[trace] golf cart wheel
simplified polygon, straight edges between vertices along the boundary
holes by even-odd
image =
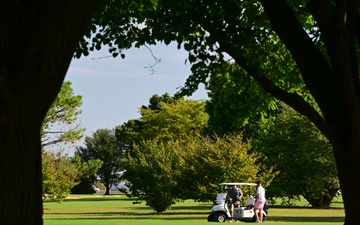
[[[227,217],[226,216],[225,214],[221,213],[217,214],[215,217],[217,222],[225,222]]]

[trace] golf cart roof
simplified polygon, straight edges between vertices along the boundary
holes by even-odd
[[[235,182],[231,183],[221,183],[218,185],[225,186],[231,186],[235,185],[240,186],[256,186],[256,183],[238,183]]]

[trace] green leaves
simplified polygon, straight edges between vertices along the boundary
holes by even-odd
[[[125,161],[125,174],[121,177],[130,183],[131,196],[136,196],[144,199],[149,206],[159,212],[169,209],[177,200],[192,199],[206,202],[212,200],[218,188],[217,184],[226,181],[233,181],[252,182],[264,176],[261,165],[257,163],[258,155],[250,152],[251,148],[250,142],[243,142],[242,136],[232,136],[205,138],[203,132],[206,128],[209,116],[205,113],[204,102],[198,101],[171,98],[167,93],[161,96],[155,95],[150,99],[150,106],[143,106],[140,110],[142,117],[138,120],[132,120],[117,129],[117,137],[119,142],[124,142],[131,145]],[[271,168],[267,172],[267,181],[270,182],[274,175]],[[129,138],[134,142],[128,142]]]
[[[165,142],[158,139],[152,139],[135,146],[132,154],[129,154],[126,163],[126,171],[122,177],[131,183],[131,196],[138,196],[146,201],[149,206],[160,212],[170,208],[176,201],[190,199],[206,202],[213,200],[215,194],[218,190],[218,183],[225,182],[253,182],[263,176],[261,169],[262,165],[257,162],[259,156],[255,153],[250,153],[251,146],[249,142],[242,142],[242,136],[227,136],[223,138],[203,138],[183,141],[182,139],[170,140]],[[269,183],[276,173],[270,169],[265,180]]]
[[[60,92],[57,97],[48,111],[43,123],[41,130],[42,147],[46,147],[60,143],[67,143],[65,144],[73,143],[83,137],[83,133],[85,130],[85,128],[81,128],[81,124],[74,124],[77,119],[77,116],[83,112],[79,109],[82,104],[82,97],[79,95],[74,95],[73,90],[71,87],[71,81],[65,81],[62,86]]]
[[[110,185],[114,183],[119,177],[118,172],[122,170],[123,150],[117,144],[115,136],[115,130],[105,129],[99,129],[92,134],[92,137],[85,137],[85,147],[80,146],[76,148],[75,155],[80,156],[81,160],[84,161],[93,160],[97,159],[102,161],[102,166],[97,170],[97,174],[105,185],[106,189],[106,194],[109,194]]]
[[[89,45],[91,50],[100,49],[101,45],[109,45],[109,50],[113,57],[124,56],[121,51],[133,46],[139,47],[145,44],[154,44],[160,42],[168,44],[172,41],[177,41],[179,49],[182,45],[189,53],[188,61],[192,64],[192,73],[181,90],[180,95],[191,95],[198,87],[199,83],[207,83],[209,76],[215,68],[223,64],[227,65],[228,60],[233,60],[251,76],[265,77],[278,87],[289,93],[297,93],[312,104],[314,102],[302,79],[295,63],[290,53],[272,29],[263,7],[259,1],[239,1],[233,0],[224,2],[214,1],[160,1],[155,0],[133,1],[110,1],[103,1],[94,17],[93,24],[89,30],[92,35],[87,34],[87,38],[92,37],[92,43],[82,42],[79,48],[86,52]],[[297,14],[300,22],[308,32],[313,33],[315,38],[314,19],[305,9],[307,1],[299,2],[293,1],[291,5]],[[225,60],[224,56],[232,58]]]
[[[180,188],[184,191],[183,196],[205,202],[214,199],[214,194],[219,190],[217,184],[223,182],[253,182],[261,177],[261,164],[257,164],[258,155],[255,153],[251,153],[251,143],[243,141],[243,137],[240,135],[227,135],[221,138],[217,137],[209,138],[203,138],[199,141],[193,141],[185,143],[182,152],[182,157],[184,158],[186,166],[182,169],[182,182],[179,182]],[[269,182],[273,176],[270,168],[268,178]]]
[[[54,200],[60,203],[65,199],[70,192],[71,188],[77,184],[77,180],[79,173],[76,166],[72,162],[72,161],[67,155],[63,155],[62,152],[55,153],[53,152],[44,152],[42,155],[42,159],[43,191],[42,189],[43,196],[43,200],[47,199]]]
[[[166,142],[167,140],[176,139],[182,139],[184,140],[196,138],[201,136],[203,131],[207,124],[208,116],[204,111],[205,102],[190,100],[178,99],[176,100],[165,94],[161,97],[155,95],[151,98],[149,107],[143,106],[140,110],[141,116],[142,128],[139,134],[142,140],[147,140],[155,138]]]
[[[178,145],[177,143],[167,144],[154,139],[152,140],[145,141],[138,145],[135,146],[132,154],[133,156],[128,155],[126,163],[126,171],[123,176],[123,178],[129,181],[132,186],[131,191],[133,196],[139,196],[146,201],[146,204],[154,209],[155,211],[160,212],[164,211],[170,208],[172,204],[174,204],[179,197],[177,194],[179,192],[178,188],[178,184],[180,172],[183,165],[181,158],[179,156]]]
[[[276,100],[267,93],[261,89],[251,77],[247,76],[246,72],[234,63],[230,63],[214,69],[211,73],[210,79],[206,87],[209,91],[210,100],[206,104],[206,110],[210,116],[209,123],[209,132],[213,132],[221,136],[224,134],[234,133],[239,133],[246,129],[248,123],[256,121],[260,119],[262,115],[266,115],[272,111],[274,106],[276,107]]]
[[[269,197],[285,197],[292,199],[301,196],[305,197],[313,207],[329,207],[332,199],[340,188],[336,166],[331,144],[319,131],[318,129],[305,118],[287,106],[282,104],[280,113],[260,123],[260,130],[265,131],[252,140],[257,150],[265,155],[264,163],[271,166],[276,165],[279,174],[267,191]]]

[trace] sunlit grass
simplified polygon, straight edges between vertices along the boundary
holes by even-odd
[[[131,225],[150,224],[162,225],[169,224],[176,225],[181,224],[188,225],[192,224],[197,225],[208,224],[207,217],[212,207],[212,203],[200,203],[189,200],[175,204],[171,209],[163,213],[156,213],[143,202],[140,204],[133,204],[136,200],[130,199],[123,195],[112,195],[108,196],[98,195],[72,195],[61,204],[53,202],[44,202],[44,225],[91,225],[95,224],[110,225]],[[289,208],[279,207],[279,205],[274,206],[270,206],[268,219],[265,223],[272,224],[285,224],[296,225],[305,224],[338,225],[343,224],[345,214],[341,198],[335,200],[332,205],[333,209],[315,209],[309,208],[307,202],[303,200],[295,203],[295,207]]]

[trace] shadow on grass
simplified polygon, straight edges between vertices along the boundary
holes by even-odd
[[[285,222],[306,222],[310,223],[321,222],[344,222],[344,217],[335,217],[337,216],[331,217],[332,216],[328,217],[289,217],[273,216],[275,217],[270,217],[266,220],[268,221]]]
[[[70,202],[87,201],[95,202],[100,201],[136,201],[136,199],[132,198],[123,198],[117,197],[106,196],[102,197],[85,197],[70,199],[65,199],[64,202]],[[47,202],[52,202],[50,201],[49,201]]]
[[[158,213],[154,212],[148,213],[144,213],[124,212],[85,212],[77,213],[79,212],[70,213],[72,212],[63,213],[51,212],[53,213],[48,213],[45,215],[59,215],[76,216],[81,217],[91,215],[96,215],[100,217],[117,216],[129,216],[136,217],[140,216],[157,217],[164,217],[180,215],[192,215],[192,217],[197,216],[204,215],[208,215],[209,213],[203,213],[183,212],[170,212]]]
[[[114,217],[108,218],[110,217],[104,218],[93,217],[88,217],[86,218],[48,218],[45,220],[58,220],[56,221],[63,220],[155,220],[153,221],[160,220],[176,221],[183,220],[198,220],[207,221],[207,217],[181,217],[163,218],[158,218],[140,217]]]
[[[194,211],[194,209],[199,210],[208,210],[210,213],[210,211],[212,207],[211,205],[205,205],[189,206],[179,206],[173,205],[169,211],[183,210],[186,211]]]
[[[274,205],[269,205],[270,210],[271,209],[276,209],[274,208],[279,209],[328,209],[326,210],[333,209],[344,209],[344,207],[332,207],[334,206],[327,208],[315,207],[309,206],[311,205],[303,206],[295,206],[297,205],[292,206],[288,206]]]
[[[66,218],[65,214],[59,213],[49,213],[50,218],[46,218],[46,220],[170,220],[168,221],[175,220],[207,220],[207,214],[182,213],[132,213],[124,212],[126,213],[110,212],[105,212],[99,213],[93,212],[95,213],[66,213]],[[57,218],[51,218],[51,216],[55,216]]]
[[[47,218],[47,220],[90,220],[94,219],[99,220],[107,220],[111,219],[122,220],[170,220],[168,221],[177,220],[207,220],[208,213],[195,213],[197,214],[186,212],[182,213],[182,212],[176,213],[178,212],[152,213],[146,213],[118,212],[103,212],[99,213],[95,212],[88,212],[84,213],[67,213],[66,212],[66,217],[59,218],[57,216],[61,215],[64,216],[65,214],[61,213],[50,213],[47,215],[57,217],[58,218]],[[281,222],[290,222],[315,223],[319,222],[328,223],[337,223],[344,222],[344,217],[291,217],[273,216],[275,217],[269,217],[266,221]]]

